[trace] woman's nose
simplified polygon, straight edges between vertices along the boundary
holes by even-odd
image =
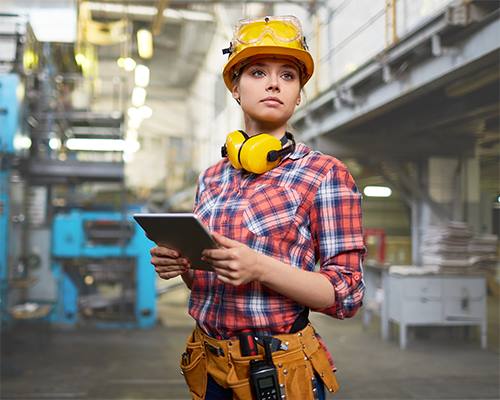
[[[269,81],[267,90],[272,91],[279,91],[279,82],[277,78],[278,77],[271,76]]]

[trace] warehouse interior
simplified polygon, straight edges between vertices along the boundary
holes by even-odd
[[[242,111],[224,85],[221,72],[227,58],[221,52],[231,41],[237,20],[268,15],[296,15],[301,21],[315,64],[315,74],[306,86],[302,102],[292,118],[292,130],[298,140],[345,163],[363,196],[363,230],[367,255],[363,265],[366,288],[363,308],[353,319],[338,321],[312,312],[311,320],[329,348],[338,367],[339,399],[499,399],[500,295],[499,239],[500,229],[500,3],[495,0],[265,0],[261,2],[189,0],[3,0],[0,4],[0,399],[191,399],[179,368],[179,358],[195,322],[187,313],[189,291],[180,279],[159,280],[149,260],[152,243],[133,219],[134,212],[191,212],[199,173],[219,160],[226,134],[243,127]]]

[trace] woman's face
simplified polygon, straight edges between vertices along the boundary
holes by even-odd
[[[293,62],[284,59],[264,58],[255,61],[243,68],[239,81],[233,87],[232,96],[239,101],[245,116],[245,129],[250,136],[258,133],[265,132],[282,136],[286,124],[293,114],[296,106],[300,104],[300,73],[297,67]]]

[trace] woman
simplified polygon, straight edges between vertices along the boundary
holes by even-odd
[[[245,129],[228,135],[223,151],[225,158],[206,170],[199,178],[194,211],[210,230],[220,249],[204,250],[203,259],[213,266],[213,272],[191,270],[189,262],[176,252],[164,247],[153,247],[151,261],[160,277],[167,280],[180,275],[191,291],[189,311],[197,323],[181,361],[181,367],[194,399],[250,399],[259,384],[266,385],[272,380],[251,381],[250,374],[259,365],[249,361],[264,359],[263,342],[256,346],[259,354],[244,356],[239,338],[241,333],[251,329],[253,337],[276,337],[281,345],[272,355],[280,387],[276,396],[286,395],[287,400],[302,398],[324,399],[324,384],[331,394],[338,388],[333,372],[335,367],[328,351],[308,320],[309,309],[341,319],[354,316],[361,305],[364,289],[361,264],[364,253],[361,218],[361,197],[352,178],[344,164],[332,157],[310,149],[302,143],[295,144],[293,136],[287,132],[287,124],[301,100],[301,89],[313,73],[314,63],[308,51],[300,23],[294,16],[242,20],[236,25],[230,48],[222,51],[231,54],[223,72],[224,82],[243,110]]]

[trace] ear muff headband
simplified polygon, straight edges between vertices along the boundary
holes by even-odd
[[[222,157],[228,157],[232,165],[237,169],[244,169],[250,172],[261,174],[270,170],[278,164],[281,158],[293,152],[295,148],[295,142],[292,134],[287,132],[280,141],[271,135],[264,133],[249,137],[244,131],[236,131],[229,134],[226,138],[226,144],[221,148]],[[290,139],[292,145],[286,146]]]

